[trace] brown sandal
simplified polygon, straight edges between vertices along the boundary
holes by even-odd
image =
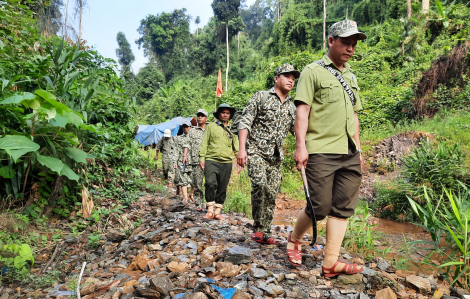
[[[203,219],[207,220],[215,218],[214,217],[214,213],[210,212],[206,212],[208,213],[204,216],[203,215]]]
[[[336,263],[330,268],[326,268],[322,266],[322,274],[326,277],[333,277],[337,276],[341,274],[345,274],[350,275],[362,272],[363,271],[363,267],[357,264],[352,264],[345,261],[341,260],[338,259]],[[340,262],[345,264],[344,265],[340,272],[335,272],[336,267]],[[325,271],[327,271],[330,273],[325,273]],[[359,270],[356,268],[359,266]]]
[[[293,260],[298,260],[302,261],[302,253],[300,249],[299,251],[298,245],[302,245],[302,242],[298,241],[293,241],[291,238],[292,232],[291,232],[288,239],[288,242],[295,244],[294,249],[286,249],[288,259],[289,263],[296,267],[303,265],[300,263],[294,263]]]

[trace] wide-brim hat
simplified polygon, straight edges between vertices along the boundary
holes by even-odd
[[[213,116],[217,119],[219,119],[219,112],[224,109],[229,109],[230,113],[230,118],[231,120],[236,111],[236,109],[232,107],[228,104],[226,103],[220,104],[216,111],[213,112]]]

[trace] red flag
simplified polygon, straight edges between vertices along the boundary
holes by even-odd
[[[219,69],[217,84],[216,95],[217,97],[221,97],[223,93],[222,84],[222,76],[221,69]]]

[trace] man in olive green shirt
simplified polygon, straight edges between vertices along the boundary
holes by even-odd
[[[201,169],[204,170],[205,182],[205,196],[208,213],[202,218],[207,220],[210,219],[223,220],[221,213],[226,197],[226,193],[232,170],[232,161],[237,154],[239,145],[237,136],[231,133],[227,127],[229,121],[235,113],[235,109],[226,104],[221,104],[213,115],[219,121],[207,125],[202,142],[199,149],[200,165]]]
[[[328,38],[328,53],[320,60],[305,67],[301,74],[298,84],[295,101],[297,108],[297,115],[295,123],[296,147],[294,158],[300,171],[305,166],[307,181],[314,212],[313,216],[309,206],[300,212],[293,232],[289,237],[287,248],[289,261],[297,267],[302,261],[299,245],[306,231],[312,227],[312,219],[321,220],[327,216],[325,256],[322,270],[324,277],[332,277],[342,274],[352,274],[361,272],[364,268],[338,260],[339,252],[347,226],[347,219],[353,215],[358,198],[361,175],[362,154],[359,137],[359,123],[357,112],[362,109],[357,79],[348,62],[353,55],[358,40],[367,39],[366,35],[358,30],[355,22],[347,19],[331,25]]]

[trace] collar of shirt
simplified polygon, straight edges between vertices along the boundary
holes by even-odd
[[[322,59],[325,64],[333,67],[337,70],[339,71],[339,69],[336,66],[331,60],[328,56],[328,55],[325,54]],[[342,73],[344,73],[352,70],[348,62],[344,63],[343,72],[340,71]]]
[[[274,87],[273,87],[269,90],[269,94],[277,95],[276,96],[280,102],[281,100],[279,96],[276,92]],[[287,94],[286,98],[283,103],[285,103],[292,100],[292,96],[291,98],[290,94]]]
[[[198,129],[205,131],[204,130],[206,129],[201,128],[199,125],[193,128]],[[207,127],[207,124],[206,125]]]

